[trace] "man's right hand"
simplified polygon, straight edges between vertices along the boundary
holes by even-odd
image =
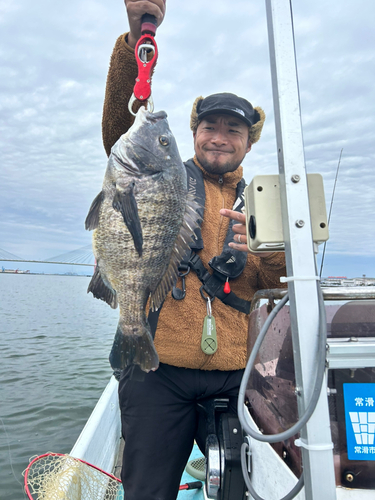
[[[133,49],[141,36],[141,19],[144,14],[150,14],[155,16],[157,21],[157,27],[161,24],[165,15],[165,0],[124,0],[127,12],[130,30],[128,37],[128,43]]]

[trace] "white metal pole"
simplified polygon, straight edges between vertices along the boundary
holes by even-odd
[[[302,132],[291,6],[290,0],[266,0],[269,43],[280,180],[280,191],[286,262],[288,277],[295,277],[288,284],[290,300],[290,309],[299,411],[300,415],[310,400],[316,372],[316,357],[318,342],[318,320],[319,316],[317,282],[314,278],[317,274],[312,238]],[[301,433],[301,438],[308,448],[302,448],[303,468],[305,479],[305,494],[307,500],[336,500],[336,492],[333,457],[326,387],[324,383],[317,407],[311,419]],[[298,280],[302,277],[311,279]]]

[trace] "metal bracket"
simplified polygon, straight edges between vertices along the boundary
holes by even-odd
[[[338,339],[331,338],[327,339],[327,363],[329,369],[350,369],[375,367],[375,338],[369,337],[363,338],[355,337],[351,337],[346,339],[342,338]]]

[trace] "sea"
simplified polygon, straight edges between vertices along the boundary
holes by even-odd
[[[23,485],[23,473],[32,457],[48,452],[69,453],[112,374],[108,359],[118,320],[118,310],[112,310],[107,304],[86,293],[90,278],[86,276],[15,274],[0,274],[0,500],[27,500]]]

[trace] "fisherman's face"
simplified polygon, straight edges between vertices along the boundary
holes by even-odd
[[[199,124],[196,132],[194,135],[194,147],[197,158],[204,169],[208,172],[216,174],[223,174],[227,172],[231,172],[237,169],[245,156],[251,150],[251,144],[248,139],[249,131],[247,124],[241,120],[228,114],[213,114],[205,117]]]

